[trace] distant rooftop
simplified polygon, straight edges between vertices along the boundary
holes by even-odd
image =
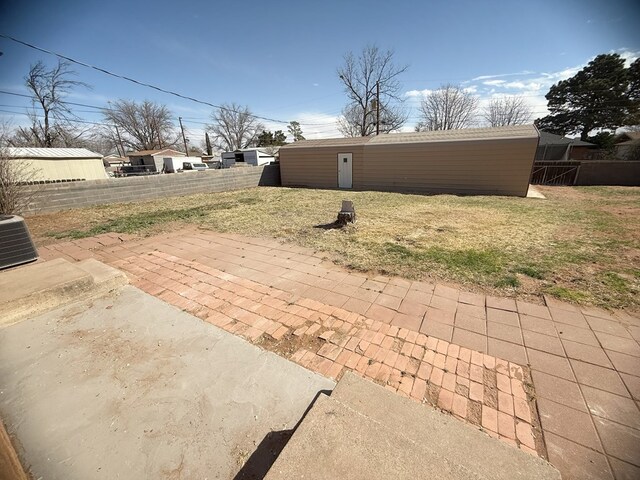
[[[343,146],[412,143],[440,142],[520,138],[538,138],[538,130],[532,125],[520,125],[516,126],[449,130],[384,134],[376,136],[347,138],[341,138],[297,141],[281,148],[304,147]]]
[[[617,144],[621,145],[625,145],[634,144],[640,140],[640,132],[623,132],[617,136],[617,138],[620,142]]]
[[[15,158],[25,158],[58,159],[93,159],[95,158],[102,159],[103,155],[84,148],[50,148],[28,147],[9,147],[7,150],[10,157]]]
[[[595,144],[583,141],[578,138],[569,138],[554,134],[548,132],[540,131],[540,136],[539,145],[562,145],[585,146],[595,146]]]
[[[163,149],[144,150],[138,151],[133,151],[127,152],[127,156],[146,156],[151,155],[151,156],[166,152],[170,152],[173,154],[179,154],[179,156],[185,156],[185,153],[169,148],[165,148]]]

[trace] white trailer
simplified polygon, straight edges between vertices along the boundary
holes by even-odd
[[[183,171],[183,163],[197,164],[201,164],[203,160],[199,157],[163,157],[163,161],[164,173],[175,173],[179,171]]]
[[[223,168],[228,168],[238,164],[257,166],[264,165],[275,161],[275,157],[260,149],[256,148],[250,148],[233,151],[235,152],[225,152],[221,154],[222,164]]]

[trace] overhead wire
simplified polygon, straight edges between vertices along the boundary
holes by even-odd
[[[0,37],[4,38],[23,45],[27,47],[68,61],[75,64],[98,71],[104,74],[130,82],[143,87],[150,88],[163,93],[217,109],[234,113],[242,113],[234,109],[202,100],[167,89],[123,75],[112,72],[104,68],[93,65],[80,61],[68,56],[40,47],[6,34],[0,32]],[[251,117],[275,123],[289,124],[289,121],[253,114],[250,114]]]
[[[92,69],[107,75],[127,81],[143,87],[150,88],[160,92],[220,110],[235,113],[241,113],[236,110],[223,105],[219,105],[192,97],[123,75],[108,70],[41,47],[0,32],[0,37],[7,39],[27,47],[68,61],[86,68]],[[302,126],[309,127],[335,127],[331,130],[333,131],[338,122],[325,123],[321,123],[298,121]],[[288,121],[254,114],[250,114],[251,117],[269,122],[283,124],[290,124]],[[66,104],[109,111],[113,111],[111,108],[81,103],[77,102],[65,101]],[[610,106],[606,106],[587,108],[581,109],[589,111],[607,109],[615,109],[621,107],[611,104]],[[0,90],[0,93],[22,97],[31,98],[30,95]],[[199,121],[191,117],[181,117],[191,123],[206,125],[208,123]],[[544,95],[510,95],[505,92],[505,96],[512,96],[534,98],[539,98]],[[533,114],[546,114],[549,112],[541,111],[534,111]],[[417,120],[421,117],[409,117],[409,120]],[[95,122],[88,122],[84,121],[79,123],[86,123],[99,124]],[[610,89],[599,89],[596,91],[607,91]],[[6,113],[18,113],[16,112],[3,111]]]

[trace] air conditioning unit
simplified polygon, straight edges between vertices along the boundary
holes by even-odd
[[[6,268],[34,261],[38,258],[37,250],[32,240],[25,222],[22,217],[10,215],[0,215],[0,269]]]

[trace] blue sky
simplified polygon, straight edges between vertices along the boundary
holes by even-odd
[[[444,1],[268,1],[155,1],[151,2],[74,0],[44,1],[4,0],[0,16],[0,32],[65,55],[128,76],[216,104],[233,101],[248,105],[254,113],[270,118],[301,121],[307,138],[337,136],[335,120],[347,100],[335,72],[347,51],[358,51],[369,42],[395,51],[397,63],[411,65],[401,80],[411,114],[408,129],[415,123],[420,94],[447,82],[463,85],[486,102],[493,94],[523,94],[538,116],[544,115],[544,95],[552,84],[571,75],[599,53],[617,51],[630,60],[640,55],[640,6],[634,1]],[[94,86],[92,90],[76,90],[72,101],[103,106],[110,100],[121,98],[138,100],[149,99],[167,104],[176,117],[183,116],[191,137],[200,137],[204,122],[208,121],[212,108],[185,101],[77,66],[78,78]],[[40,59],[52,65],[56,58],[0,38],[0,89],[26,94],[23,79],[31,64]],[[29,100],[0,93],[0,111],[24,112]],[[100,115],[80,106],[77,113],[84,120],[99,121]],[[25,116],[0,112],[15,124],[25,122]],[[267,127],[285,129],[285,125],[266,122]]]

